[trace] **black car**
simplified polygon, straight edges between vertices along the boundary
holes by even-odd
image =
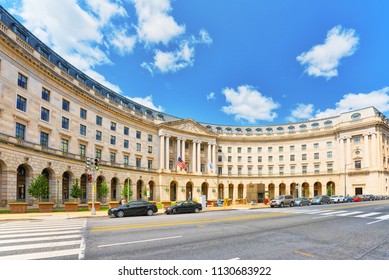
[[[144,215],[151,216],[158,211],[156,205],[146,201],[131,201],[131,202],[112,208],[108,210],[108,215],[111,216],[122,217],[127,216]]]
[[[165,213],[167,214],[171,214],[186,213],[193,212],[198,213],[201,209],[202,211],[202,205],[199,203],[189,200],[185,201],[181,201],[177,203],[173,206],[166,207],[165,209]]]
[[[311,203],[309,199],[305,197],[300,197],[295,199],[295,204],[293,205],[298,206],[302,206],[307,205],[307,206],[311,205]]]
[[[331,204],[331,200],[329,196],[325,195],[320,195],[322,196],[316,196],[311,200],[311,204]]]

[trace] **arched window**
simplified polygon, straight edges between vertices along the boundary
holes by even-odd
[[[361,118],[361,114],[359,113],[354,113],[351,117],[352,121],[355,121],[360,119]]]

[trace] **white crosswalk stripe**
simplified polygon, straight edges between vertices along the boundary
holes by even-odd
[[[43,259],[58,258],[65,257],[69,259],[78,259],[82,252],[82,249],[85,245],[83,239],[83,231],[86,226],[86,219],[79,219],[71,220],[67,219],[57,220],[52,220],[48,219],[46,220],[21,221],[4,223],[0,224],[0,260],[22,260]]]

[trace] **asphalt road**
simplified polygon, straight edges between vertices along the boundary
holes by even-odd
[[[157,215],[150,217],[101,218],[88,220],[84,238],[86,243],[84,259],[95,260],[225,260],[234,259],[257,260],[389,260],[389,201],[375,201],[343,204],[278,208],[271,208],[205,212],[197,214]]]

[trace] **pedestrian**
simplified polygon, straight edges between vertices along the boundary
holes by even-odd
[[[120,205],[124,205],[126,202],[125,198],[123,197],[122,197],[119,203]]]

